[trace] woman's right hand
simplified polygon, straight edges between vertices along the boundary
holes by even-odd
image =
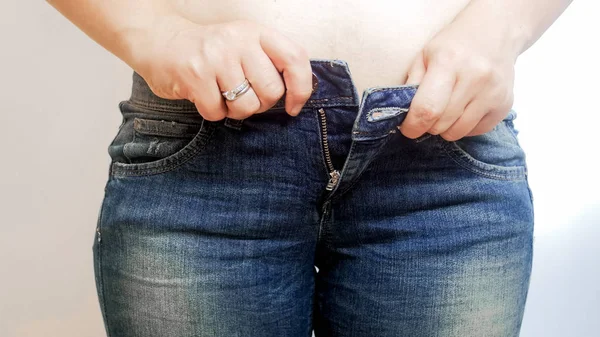
[[[242,119],[269,109],[285,94],[285,111],[295,117],[312,94],[312,72],[309,59],[304,48],[277,31],[250,21],[242,20],[210,25],[200,25],[178,16],[165,16],[156,20],[151,30],[136,34],[132,39],[130,66],[145,79],[151,89],[157,96],[168,99],[186,99],[194,103],[200,115],[207,120],[216,121],[225,118]],[[221,91],[230,90],[242,83],[247,77],[251,85],[249,90],[234,101],[228,101],[222,96]]]

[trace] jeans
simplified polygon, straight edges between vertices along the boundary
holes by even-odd
[[[189,100],[167,100],[154,95],[142,78],[134,71],[131,97],[118,105],[124,119],[108,149],[111,161],[93,244],[95,282],[104,323],[108,337],[187,337],[196,336],[257,337],[314,336],[503,337],[519,335],[530,280],[533,242],[533,209],[524,153],[518,142],[514,110],[489,133],[452,142],[428,134],[416,139],[405,138],[396,127],[404,120],[418,84],[367,88],[360,99],[345,60],[311,58],[314,92],[297,117],[289,116],[284,109],[285,95],[268,111],[242,119],[204,120]]]

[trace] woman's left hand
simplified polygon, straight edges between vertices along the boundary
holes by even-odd
[[[400,127],[402,134],[409,138],[416,138],[428,133],[440,136],[449,141],[454,141],[466,136],[476,136],[490,131],[508,115],[513,104],[514,65],[519,54],[518,43],[513,37],[509,20],[503,25],[496,22],[485,23],[478,19],[466,18],[458,18],[438,33],[424,48],[414,61],[411,67],[406,84],[419,84],[418,88],[413,99],[407,116]]]

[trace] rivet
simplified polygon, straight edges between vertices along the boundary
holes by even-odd
[[[312,74],[312,92],[314,92],[318,86],[318,80],[317,76],[313,73]]]

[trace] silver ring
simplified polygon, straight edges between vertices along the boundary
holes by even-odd
[[[246,78],[243,83],[239,85],[235,88],[231,90],[227,91],[223,91],[221,92],[224,97],[229,101],[233,101],[246,92],[247,92],[250,87],[250,84],[247,78]]]

